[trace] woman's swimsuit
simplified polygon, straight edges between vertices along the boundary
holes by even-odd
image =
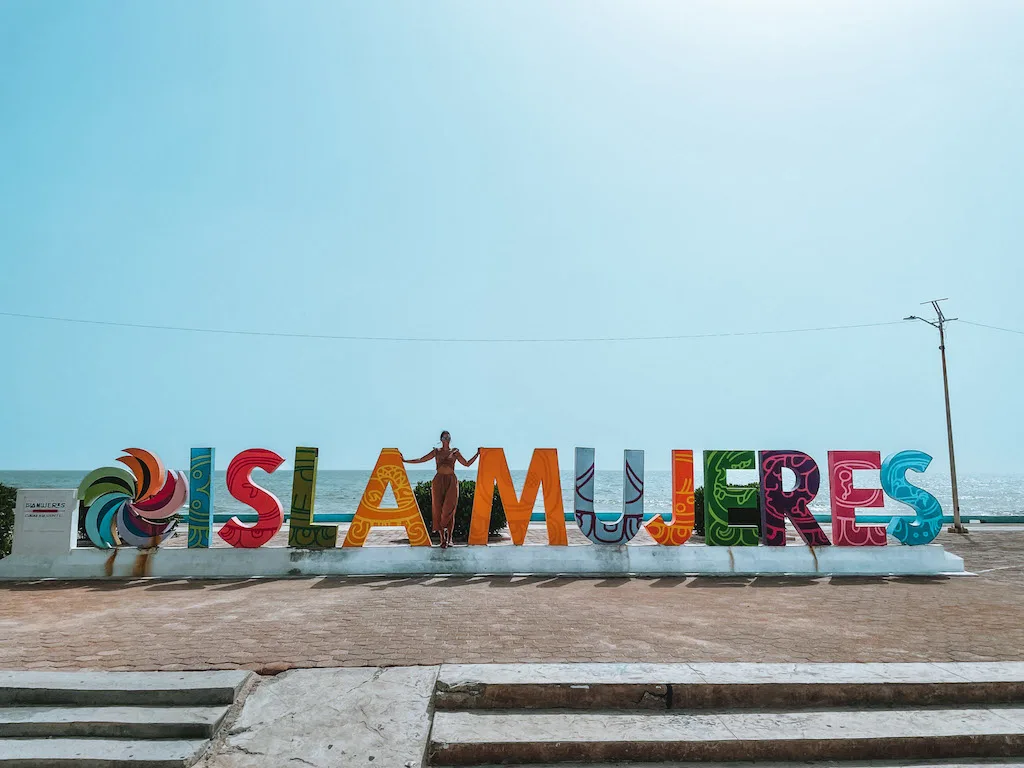
[[[447,454],[443,454],[443,449],[439,449],[435,455],[437,471],[431,484],[432,510],[432,527],[434,532],[440,532],[445,529],[450,533],[454,528],[455,515],[458,499],[458,480],[454,472],[457,450],[452,448]]]

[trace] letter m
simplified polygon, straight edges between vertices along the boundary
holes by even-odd
[[[503,448],[482,448],[478,469],[469,536],[469,545],[487,545],[494,485],[496,485],[503,506],[514,545],[523,545],[539,489],[543,489],[544,506],[549,545],[567,545],[567,536],[560,483],[557,450],[552,448],[534,449],[521,497],[516,493]]]

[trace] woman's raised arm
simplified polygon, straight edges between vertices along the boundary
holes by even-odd
[[[406,459],[403,454],[402,459],[404,463],[423,463],[435,457],[436,453],[436,449],[432,449],[429,453],[417,459]]]
[[[457,449],[455,454],[455,458],[464,466],[468,467],[475,463],[478,458],[480,454],[479,448],[477,452],[473,457],[467,461],[461,454]]]

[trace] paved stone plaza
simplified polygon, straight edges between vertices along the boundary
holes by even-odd
[[[800,579],[772,578],[682,578],[584,579],[541,577],[503,578],[320,578],[295,580],[80,582],[9,583],[0,585],[0,669],[184,670],[245,668],[264,672],[307,667],[430,665],[445,663],[586,661],[606,662],[785,661],[963,661],[1024,660],[1024,532],[975,527],[969,538],[941,534],[939,541],[961,556],[977,577]]]

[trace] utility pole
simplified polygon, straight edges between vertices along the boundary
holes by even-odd
[[[951,478],[953,509],[953,524],[948,530],[952,533],[964,534],[969,531],[961,524],[954,451],[954,445],[951,418],[945,345],[945,334],[944,327],[947,322],[951,322],[959,318],[946,318],[940,306],[940,302],[948,300],[944,298],[921,303],[931,305],[936,315],[936,319],[932,320],[911,315],[903,319],[908,320],[920,320],[939,330],[945,405],[947,433]]]

